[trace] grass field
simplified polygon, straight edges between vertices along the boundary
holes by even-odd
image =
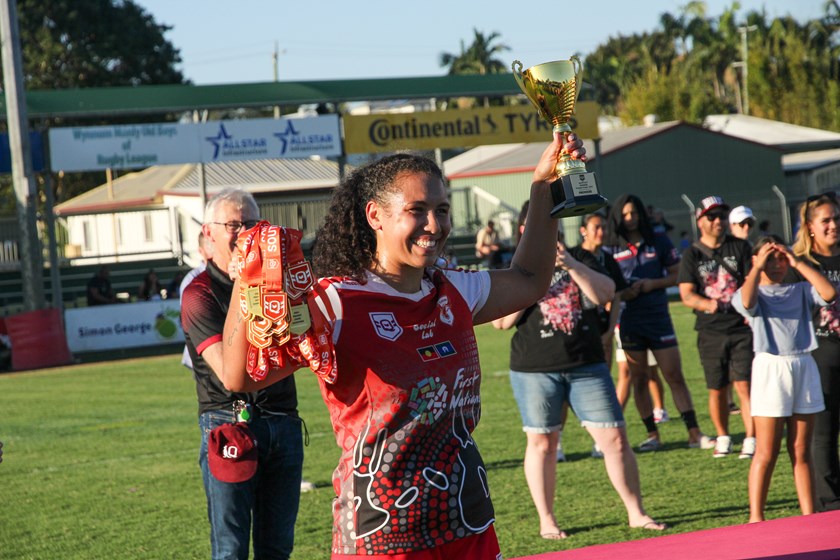
[[[91,364],[0,376],[0,438],[5,444],[0,480],[0,559],[184,559],[209,557],[208,526],[197,458],[199,439],[194,381],[176,355]],[[537,520],[521,467],[525,441],[507,375],[509,333],[483,326],[477,329],[484,375],[482,383],[483,417],[474,435],[487,464],[497,517],[496,529],[506,558],[654,536],[643,531],[627,529],[624,509],[609,483],[601,460],[590,458],[591,441],[584,430],[571,421],[563,439],[569,462],[558,465],[557,514],[560,525],[572,535],[565,541],[540,540]],[[749,463],[732,456],[714,461],[710,452],[685,448],[686,431],[679,418],[661,426],[664,450],[638,456],[646,508],[654,517],[671,525],[670,534],[743,523],[747,520],[746,481]],[[314,376],[297,373],[300,410],[311,434],[303,474],[319,488],[302,496],[294,558],[302,559],[328,558],[331,526],[331,473],[339,455]],[[704,385],[696,351],[692,316],[683,306],[671,306],[681,345],[684,365],[702,428],[711,433]],[[799,514],[789,464],[784,458],[778,464],[768,502],[768,519]],[[645,438],[644,429],[631,403],[628,409],[628,429],[634,445]],[[737,416],[730,425],[737,444],[743,436],[743,428]],[[676,413],[668,393],[668,410]]]

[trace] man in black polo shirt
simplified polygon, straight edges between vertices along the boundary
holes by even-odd
[[[260,212],[252,195],[243,190],[229,189],[221,192],[208,203],[202,232],[213,243],[213,255],[206,268],[183,292],[181,302],[182,323],[188,351],[192,360],[199,404],[199,420],[202,436],[199,458],[207,499],[213,559],[232,558],[247,560],[253,518],[254,558],[289,558],[293,547],[295,523],[299,502],[303,455],[300,420],[298,416],[294,375],[252,393],[231,393],[225,389],[222,353],[222,334],[233,288],[228,269],[238,234],[256,224]],[[249,480],[234,483],[222,482],[213,475],[208,465],[208,435],[216,426],[236,421],[235,407],[246,406],[250,417],[249,426],[255,437],[259,456],[256,474]]]
[[[709,408],[711,419],[717,431],[716,445],[713,456],[717,458],[724,457],[732,452],[732,442],[728,431],[729,411],[728,387],[731,382],[740,399],[746,436],[743,443],[740,458],[751,458],[755,450],[755,439],[750,410],[749,390],[752,359],[752,333],[742,317],[732,308],[731,299],[746,277],[751,264],[751,249],[749,243],[727,234],[727,219],[729,208],[720,197],[712,196],[703,199],[697,211],[697,222],[702,237],[683,252],[678,278],[680,294],[683,303],[694,310],[696,315],[697,345],[709,392]]]

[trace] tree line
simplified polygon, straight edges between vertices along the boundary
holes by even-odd
[[[627,125],[640,124],[646,114],[656,114],[660,120],[682,120],[699,124],[709,114],[744,112],[760,117],[840,132],[840,0],[825,0],[823,17],[801,23],[789,16],[770,20],[764,12],[751,11],[741,16],[737,1],[718,16],[707,16],[705,2],[691,1],[677,14],[663,13],[652,32],[613,37],[585,57],[585,78],[605,114],[619,116]],[[179,50],[164,35],[171,28],[156,22],[153,16],[131,0],[17,0],[25,86],[29,90],[189,83],[178,67],[181,61]],[[500,32],[485,33],[475,29],[469,43],[461,42],[459,53],[440,53],[438,63],[451,74],[485,74],[510,72],[499,56],[512,49],[501,41]],[[75,174],[57,182],[56,200],[64,201],[100,183],[101,174]],[[0,212],[13,210],[15,202],[9,177],[0,178]],[[512,99],[445,100],[447,107],[524,102]],[[67,126],[77,123],[53,118],[36,126]],[[158,115],[139,119],[176,119],[178,115]]]
[[[613,37],[584,57],[585,79],[593,88],[604,113],[620,117],[627,125],[640,124],[646,114],[655,114],[662,120],[681,120],[700,124],[708,114],[747,112],[754,116],[835,131],[840,127],[840,0],[826,0],[822,18],[800,22],[790,16],[771,19],[762,11],[750,11],[739,17],[740,6],[736,1],[719,16],[707,16],[705,2],[691,1],[677,14],[663,13],[655,29],[645,33]],[[456,54],[442,53],[440,63],[448,68],[450,74],[507,72],[507,66],[498,59],[499,54],[511,48],[501,42],[499,33],[484,34],[475,29],[472,43]]]

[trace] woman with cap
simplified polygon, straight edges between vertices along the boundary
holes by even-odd
[[[493,526],[495,517],[484,465],[472,435],[481,413],[481,372],[474,326],[530,306],[547,292],[554,268],[557,222],[548,215],[552,204],[550,183],[558,178],[554,168],[561,153],[585,160],[582,144],[572,133],[566,141],[557,133],[535,168],[529,197],[533,211],[508,269],[484,271],[442,270],[434,267],[451,230],[450,207],[444,176],[432,160],[403,153],[390,156],[357,169],[336,188],[314,252],[314,268],[323,278],[313,285],[315,297],[308,301],[313,326],[319,321],[334,352],[334,367],[319,377],[322,395],[329,410],[341,456],[333,481],[335,491],[332,559],[395,555],[405,559],[462,558],[494,560],[501,555]],[[236,298],[231,304],[226,323],[223,382],[238,391],[268,384],[292,373],[298,366],[287,362],[268,370],[266,379],[257,382],[248,375],[246,362],[251,349],[245,334],[245,317]]]
[[[642,201],[635,195],[625,194],[615,200],[608,217],[608,233],[603,247],[618,263],[629,285],[621,294],[626,306],[621,315],[619,336],[630,365],[632,382],[636,390],[635,402],[648,433],[648,438],[640,444],[639,451],[654,451],[662,446],[654,416],[650,395],[646,388],[649,379],[646,357],[647,350],[651,350],[670,389],[676,406],[682,417],[688,432],[688,447],[710,449],[714,446],[714,441],[699,430],[690,392],[683,375],[677,337],[669,314],[666,288],[676,285],[680,256],[667,236],[654,234]]]
[[[741,205],[733,208],[729,214],[729,225],[731,235],[739,239],[748,240],[749,236],[755,225],[756,221],[752,211],[749,207]]]

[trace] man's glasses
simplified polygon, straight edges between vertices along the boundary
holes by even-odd
[[[228,233],[234,234],[240,232],[244,228],[249,229],[255,226],[258,222],[258,220],[249,220],[244,222],[236,221],[231,221],[223,223],[219,222],[208,222],[216,225],[223,225]]]
[[[721,212],[710,212],[704,215],[711,222],[712,222],[716,220],[721,220],[725,219],[725,213]]]

